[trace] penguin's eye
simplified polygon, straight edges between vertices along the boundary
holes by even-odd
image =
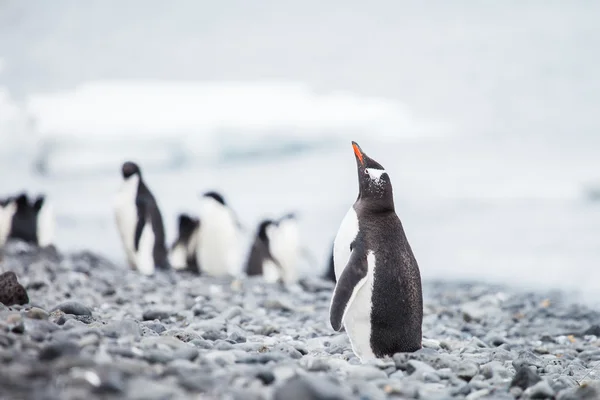
[[[369,171],[365,169],[364,172],[366,175],[369,175]]]

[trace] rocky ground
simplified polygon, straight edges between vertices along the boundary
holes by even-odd
[[[29,294],[29,305],[0,307],[0,398],[5,399],[291,399],[382,399],[386,398],[421,399],[511,399],[516,398],[599,399],[600,389],[594,381],[600,377],[600,330],[600,312],[572,303],[559,294],[541,295],[481,284],[425,283],[424,349],[411,354],[402,354],[362,366],[352,352],[346,334],[334,332],[329,326],[328,309],[333,284],[319,279],[308,280],[293,289],[266,284],[257,279],[219,280],[182,273],[162,274],[149,278],[114,265],[91,253],[61,255],[50,249],[37,249],[13,242],[5,247],[0,272],[13,270]]]

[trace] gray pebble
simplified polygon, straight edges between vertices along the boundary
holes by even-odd
[[[479,366],[476,364],[472,362],[464,362],[458,365],[457,376],[462,379],[468,382],[469,381],[476,375],[478,374],[479,370]]]
[[[544,399],[553,398],[555,393],[553,389],[547,381],[541,380],[532,386],[528,388],[524,391],[524,396],[533,399]]]
[[[163,310],[150,309],[152,310],[147,310],[143,312],[142,318],[144,321],[161,320],[168,320],[171,314],[171,313],[167,311]]]
[[[314,374],[310,374],[305,376],[294,376],[285,382],[275,390],[273,400],[301,400],[316,399],[325,400],[346,400],[351,398],[343,388],[329,380]]]
[[[54,307],[51,311],[51,313],[55,311],[61,311],[65,314],[77,315],[82,316],[92,316],[92,312],[90,308],[78,302],[74,301],[68,301],[60,304]]]

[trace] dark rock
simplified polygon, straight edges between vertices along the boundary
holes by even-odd
[[[165,320],[169,319],[171,313],[163,310],[146,310],[148,311],[144,311],[142,318],[144,321],[161,320]]]
[[[18,282],[16,274],[10,270],[0,275],[0,303],[1,303],[7,306],[28,304],[29,298],[26,289]]]
[[[92,312],[89,308],[82,304],[75,301],[68,301],[58,305],[51,310],[51,313],[58,310],[62,311],[65,314],[69,314],[79,316],[87,316],[92,317]]]
[[[289,379],[275,390],[273,400],[345,400],[351,398],[343,389],[342,387],[325,378],[313,374],[309,374],[305,376],[295,376]]]
[[[528,367],[520,367],[517,371],[511,382],[510,387],[515,387],[515,386],[519,387],[524,390],[542,380],[539,376]]]
[[[262,370],[264,371],[259,371],[256,376],[258,379],[262,381],[264,385],[269,385],[275,381],[275,377],[273,373],[272,372],[267,370]]]
[[[42,361],[52,361],[60,357],[69,356],[74,356],[78,355],[80,351],[79,347],[75,344],[70,342],[55,342],[48,345],[41,350],[39,354],[39,359]]]

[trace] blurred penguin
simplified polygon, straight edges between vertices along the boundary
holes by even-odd
[[[114,209],[117,225],[130,267],[136,269],[145,275],[152,275],[156,268],[163,269],[169,268],[165,238],[164,227],[160,211],[154,197],[142,178],[141,170],[138,165],[132,162],[125,162],[122,166],[123,183],[115,199]]]
[[[246,266],[246,274],[250,276],[262,274],[267,282],[273,282],[279,281],[288,285],[296,283],[298,279],[297,267],[300,250],[299,249],[299,236],[297,220],[295,215],[290,213],[277,220],[265,220],[260,223]]]
[[[235,276],[239,274],[241,265],[241,258],[239,240],[239,224],[232,209],[227,205],[222,195],[214,191],[210,191],[203,194],[200,198],[200,216],[201,226],[199,230],[197,252],[197,261],[202,269],[202,273],[211,276],[219,277],[224,276]]]
[[[200,220],[187,214],[180,214],[178,218],[178,236],[171,248],[169,254],[169,262],[174,269],[181,270],[186,269],[196,273],[200,273],[199,266],[197,260],[197,252],[199,236]]]
[[[247,276],[257,276],[262,275],[266,282],[274,283],[282,279],[282,268],[278,261],[273,256],[270,247],[271,242],[270,237],[276,234],[277,226],[273,220],[267,219],[260,222],[246,265],[245,269]]]
[[[281,267],[282,281],[287,284],[292,284],[298,281],[298,276],[297,265],[300,252],[299,247],[299,234],[298,223],[295,214],[291,213],[284,216],[277,221],[276,229],[270,240],[270,249],[273,256],[279,263]]]
[[[54,215],[51,206],[45,202],[45,197],[42,195],[38,196],[32,204],[26,194],[22,193],[15,197],[11,197],[0,202],[0,245],[2,245],[9,239],[15,239],[43,247],[51,245],[54,239]]]

